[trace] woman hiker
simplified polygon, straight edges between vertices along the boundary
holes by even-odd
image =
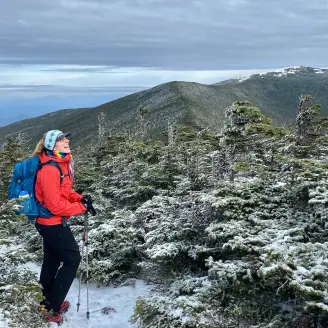
[[[42,284],[44,300],[40,303],[45,306],[46,311],[43,316],[50,322],[55,322],[59,324],[63,322],[62,314],[69,309],[70,304],[65,298],[75,277],[81,258],[78,245],[67,222],[71,216],[79,215],[86,212],[94,211],[91,202],[91,197],[87,195],[83,196],[72,190],[74,172],[70,147],[68,138],[71,134],[56,130],[52,130],[47,132],[37,145],[33,155],[40,158],[40,168],[38,172],[35,187],[35,194],[40,206],[40,217],[37,218],[35,224],[36,228],[43,239],[43,262],[40,275],[40,284]],[[39,306],[39,311],[43,308]]]

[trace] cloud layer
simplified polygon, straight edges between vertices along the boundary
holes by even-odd
[[[163,70],[196,70],[255,69],[300,65],[327,66],[328,36],[328,4],[326,0],[278,0],[272,1],[252,0],[85,0],[0,0],[0,63],[5,64],[62,65],[77,65],[123,67],[139,67]]]
[[[260,70],[245,70],[237,71],[233,70],[211,71],[183,71],[135,68],[114,68],[102,66],[56,65],[0,65],[0,97],[11,97],[24,96],[37,97],[52,94],[52,95],[93,94],[106,94],[118,97],[124,95],[136,92],[163,83],[175,80],[204,83],[210,84],[237,76],[258,73]]]
[[[163,83],[174,80],[192,81],[202,83],[213,83],[230,78],[282,67],[301,65],[317,67],[327,67],[328,39],[328,0],[276,0],[272,1],[258,0],[51,0],[0,0],[0,109],[18,107],[16,100],[42,97],[42,107],[47,104],[48,96],[95,99],[88,106],[103,101],[105,96],[112,99]],[[22,100],[19,107],[24,108],[26,101]],[[70,106],[72,102],[62,106]]]

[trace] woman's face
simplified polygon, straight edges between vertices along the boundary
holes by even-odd
[[[64,138],[59,141],[57,141],[55,145],[54,150],[56,150],[60,152],[67,153],[71,153],[71,151],[69,147],[69,139],[65,138]]]

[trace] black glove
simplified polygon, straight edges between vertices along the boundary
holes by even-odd
[[[87,210],[87,212],[88,212],[93,216],[94,216],[96,215],[96,211],[93,206],[92,203],[92,199],[90,195],[84,195],[81,199],[81,203],[84,205]]]

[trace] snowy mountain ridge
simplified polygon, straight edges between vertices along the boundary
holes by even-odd
[[[297,75],[306,73],[310,73],[312,72],[316,74],[328,74],[328,69],[322,68],[313,68],[305,66],[293,66],[291,67],[286,67],[263,72],[256,74],[252,74],[240,76],[233,79],[231,80],[235,80],[239,82],[242,82],[253,77],[263,77],[267,76],[280,77],[286,77],[289,75]]]

